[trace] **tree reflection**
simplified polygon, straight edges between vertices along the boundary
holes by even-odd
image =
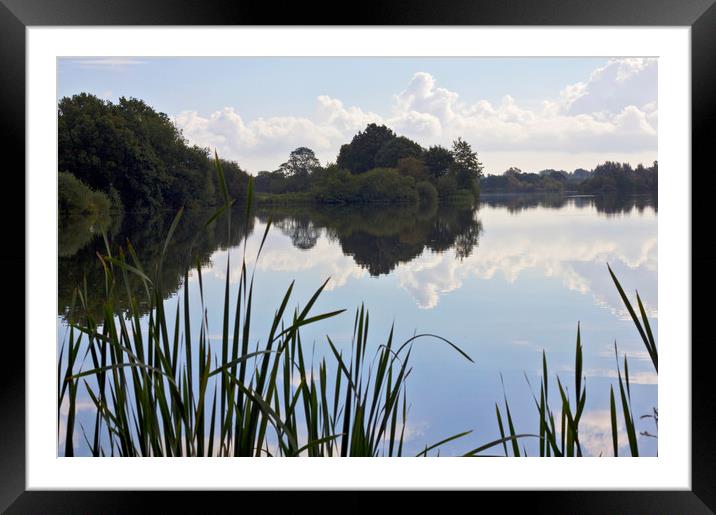
[[[165,239],[176,213],[165,211],[150,217],[131,213],[100,227],[75,221],[61,223],[59,230],[61,249],[58,258],[58,313],[67,320],[74,320],[84,312],[76,301],[74,311],[70,308],[75,287],[88,292],[85,300],[89,311],[97,322],[102,321],[105,274],[97,254],[107,255],[107,249],[101,235],[102,230],[106,231],[109,249],[113,256],[118,256],[121,248],[126,254],[127,242],[131,243],[144,270],[151,275],[157,270]],[[204,225],[214,212],[207,210],[185,211],[172,237],[162,263],[160,280],[164,291],[172,295],[181,286],[186,268],[196,267],[197,263],[205,265],[216,250],[227,248],[240,242],[248,228],[249,234],[253,229],[253,218],[246,223],[245,209],[236,208],[232,213],[230,239],[227,232],[228,218],[222,215],[205,229]],[[147,308],[146,293],[140,279],[129,273],[129,283],[134,297],[140,301],[139,309]],[[123,283],[121,288],[115,288],[114,305],[116,314],[127,309],[127,295]]]
[[[373,276],[388,274],[400,263],[409,262],[421,254],[426,248],[440,253],[454,247],[460,259],[469,256],[477,245],[482,226],[476,215],[476,209],[448,205],[416,206],[386,206],[370,204],[357,206],[274,206],[259,210],[257,216],[264,222],[271,218],[292,241],[295,247],[303,249],[311,248],[316,242],[321,230],[330,238],[339,244],[344,254],[350,256]]]
[[[479,209],[454,205],[398,205],[366,204],[362,205],[305,205],[258,207],[247,222],[244,208],[238,207],[232,211],[231,236],[227,235],[227,216],[221,216],[211,225],[204,227],[213,212],[204,210],[186,211],[172,238],[163,261],[160,280],[166,293],[170,296],[181,287],[185,269],[208,264],[212,253],[239,244],[244,237],[252,233],[256,218],[265,223],[270,217],[278,229],[289,238],[295,248],[303,250],[314,248],[323,234],[373,276],[389,274],[400,264],[412,261],[427,249],[439,253],[454,249],[456,258],[462,260],[472,255],[478,246],[483,227],[479,217]],[[59,275],[58,313],[66,319],[75,319],[82,311],[69,308],[76,287],[84,291],[86,285],[88,308],[97,322],[102,322],[105,275],[97,254],[107,254],[101,233],[106,233],[111,253],[115,256],[131,242],[145,271],[153,273],[158,266],[164,241],[176,213],[165,212],[149,217],[129,213],[120,218],[93,220],[86,218],[70,218],[61,220],[59,231],[58,269]],[[656,198],[648,195],[626,197],[530,195],[491,196],[482,197],[481,206],[504,207],[513,213],[536,208],[560,209],[569,206],[584,209],[593,208],[608,217],[657,208]],[[115,314],[127,309],[126,292],[118,287],[114,302]],[[130,273],[130,288],[137,299],[147,299],[141,282]]]
[[[640,213],[649,208],[657,212],[657,196],[649,194],[639,195],[598,195],[594,196],[586,195],[538,194],[495,194],[481,196],[480,205],[486,205],[492,207],[505,207],[511,214],[539,207],[549,209],[561,209],[567,206],[573,206],[579,208],[587,208],[594,207],[598,213],[608,216],[628,214],[635,210]]]
[[[282,233],[290,238],[294,247],[304,250],[312,249],[315,246],[320,235],[320,228],[314,226],[312,221],[308,217],[303,216],[291,218],[287,217],[276,221],[274,225],[281,230]]]

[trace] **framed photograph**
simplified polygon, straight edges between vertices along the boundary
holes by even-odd
[[[711,0],[648,2],[477,2],[365,4],[352,18],[338,22],[305,5],[279,9],[223,2],[62,2],[0,0],[5,155],[18,158],[7,174],[9,194],[6,265],[9,292],[24,288],[25,322],[7,320],[23,337],[9,339],[2,383],[3,418],[1,504],[8,513],[137,512],[156,494],[186,512],[205,508],[203,496],[260,490],[459,490],[516,496],[541,512],[711,513],[716,511],[713,389],[708,381],[712,352],[703,331],[710,301],[693,298],[692,284],[707,293],[713,287],[711,254],[691,236],[710,219],[704,199],[716,104],[716,8]]]

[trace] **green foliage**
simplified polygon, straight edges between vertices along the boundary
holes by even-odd
[[[89,217],[95,217],[108,218],[111,208],[111,202],[109,197],[101,192],[93,190],[73,175],[67,172],[58,172],[58,205],[59,211],[63,216],[71,213],[87,215]]]
[[[312,150],[306,147],[299,147],[290,153],[289,158],[285,163],[281,164],[278,170],[272,172],[266,171],[259,172],[256,178],[256,184],[257,191],[266,193],[281,194],[303,192],[309,190],[313,181],[313,176],[323,169],[322,168],[319,161]]]
[[[417,202],[418,194],[415,188],[415,182],[413,178],[401,175],[397,170],[389,168],[377,168],[358,175],[354,175],[342,170],[337,170],[320,178],[314,185],[312,191],[317,201],[327,203],[406,202]]]
[[[594,168],[590,178],[579,184],[579,191],[585,193],[656,193],[658,189],[658,162],[654,161],[651,167],[647,168],[640,164],[634,169],[627,163],[619,163],[608,161]]]
[[[536,173],[526,173],[517,168],[510,168],[501,175],[491,175],[481,179],[480,186],[484,192],[528,193],[541,192],[561,193],[567,190],[577,191],[589,194],[605,194],[609,195],[643,193],[655,195],[658,190],[658,162],[654,162],[652,166],[647,168],[640,164],[634,169],[627,163],[617,163],[608,161],[599,165],[592,171],[585,170],[580,168],[571,173],[561,170],[546,169]]]
[[[452,156],[453,158],[453,167],[457,170],[463,170],[475,176],[475,178],[479,178],[482,174],[483,167],[482,163],[478,160],[476,151],[474,152],[468,142],[467,142],[459,138],[453,142]]]
[[[143,212],[185,206],[220,205],[222,201],[207,149],[187,145],[181,133],[166,114],[157,112],[141,100],[121,98],[117,104],[84,93],[61,99],[58,106],[58,152],[59,170],[69,172],[92,188],[110,195],[113,206],[118,207],[118,199],[126,210]],[[225,162],[227,180],[233,196],[240,199],[245,195],[248,176],[237,165]]]
[[[405,137],[401,136],[397,136],[383,144],[375,155],[375,167],[381,167],[392,168],[396,167],[401,160],[407,158],[420,158],[424,150],[420,145]]]
[[[345,169],[354,174],[358,174],[363,173],[376,167],[376,156],[384,145],[396,138],[395,133],[384,125],[378,125],[372,122],[365,129],[354,136],[349,144],[345,144],[341,146],[337,160],[337,164],[340,168]]]
[[[285,193],[288,191],[286,177],[281,171],[276,171],[272,172],[268,171],[259,171],[255,178],[255,185],[257,192],[263,192],[276,194]]]
[[[367,172],[356,178],[358,194],[366,201],[391,202],[417,202],[418,198],[414,179],[409,177],[401,176],[397,170],[390,168],[376,168]]]
[[[560,180],[561,175],[557,172],[548,174],[524,173],[520,169],[512,167],[506,171],[501,175],[491,175],[481,179],[480,184],[482,191],[489,192],[526,193],[540,192],[559,193],[563,192],[566,180]]]
[[[632,320],[636,328],[649,355],[655,370],[658,372],[658,350],[642,301],[637,291],[636,297],[641,320],[640,320],[616,276],[609,265],[607,265],[609,273]]]
[[[320,163],[312,149],[305,147],[299,147],[291,152],[288,161],[284,163],[280,166],[280,170],[287,176],[297,176],[306,177],[312,173],[316,169],[320,167]]]
[[[305,192],[290,192],[273,194],[261,193],[256,193],[256,203],[260,205],[280,205],[284,204],[289,205],[294,204],[315,203],[315,198],[312,192],[309,191]]]
[[[454,174],[458,189],[464,189],[472,192],[476,199],[479,195],[479,181],[482,176],[483,166],[477,157],[477,153],[473,151],[470,144],[460,138],[458,138],[453,144],[452,154],[453,160],[449,173]]]
[[[454,161],[452,153],[447,149],[439,145],[430,147],[424,154],[423,157],[425,163],[431,176],[435,180],[447,174]]]
[[[401,158],[398,162],[397,169],[400,174],[404,176],[413,178],[416,182],[427,181],[430,179],[427,168],[422,160],[414,157],[407,157],[405,158]]]
[[[421,181],[416,184],[416,189],[418,194],[419,200],[421,205],[431,205],[437,203],[438,199],[438,193],[434,185],[428,181]]]
[[[291,197],[288,193],[310,193],[318,203],[417,202],[422,195],[429,200],[434,189],[440,198],[452,198],[461,190],[465,190],[458,195],[460,201],[474,200],[479,197],[480,186],[478,181],[482,173],[482,165],[468,143],[459,138],[454,143],[452,152],[440,146],[434,146],[426,151],[418,144],[403,136],[398,136],[385,126],[372,123],[353,137],[351,142],[341,147],[336,163],[321,167],[310,149],[302,147],[294,151],[287,162],[274,172],[263,171],[258,173],[256,180],[257,191],[282,196],[274,202],[284,202]],[[418,192],[416,185],[422,182],[430,183],[433,188],[428,188],[426,183]],[[309,164],[296,164],[298,157],[305,158]],[[263,195],[262,200],[268,202],[268,197]],[[306,200],[301,194],[301,202]]]
[[[440,199],[452,197],[457,192],[458,186],[456,178],[453,174],[448,174],[439,178],[437,182],[437,189]]]

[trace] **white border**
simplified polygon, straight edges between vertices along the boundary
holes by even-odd
[[[27,278],[26,317],[27,489],[132,489],[328,488],[641,489],[690,489],[690,340],[690,270],[691,266],[690,177],[690,28],[655,28],[160,28],[58,28],[34,27],[27,30]],[[57,56],[106,56],[303,55],[322,56],[396,55],[405,56],[659,56],[659,162],[660,166],[659,245],[659,335],[663,342],[659,395],[660,421],[659,458],[585,458],[578,460],[469,460],[457,458],[412,459],[209,459],[56,458],[56,324],[56,227],[56,60]]]

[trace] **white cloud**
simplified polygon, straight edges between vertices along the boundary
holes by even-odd
[[[657,97],[657,82],[658,60],[654,58],[628,58],[624,59],[612,59],[604,66],[594,70],[587,81],[567,86],[562,92],[562,99],[569,113],[573,114],[605,112],[618,113],[626,106],[632,105],[642,108],[648,104],[652,104],[655,109]]]
[[[586,81],[565,86],[554,99],[545,99],[539,108],[527,108],[507,94],[497,106],[483,99],[471,104],[462,101],[458,92],[439,87],[437,78],[425,72],[416,72],[403,90],[394,96],[392,111],[384,116],[353,106],[345,106],[341,100],[324,95],[318,96],[313,117],[279,116],[246,121],[230,106],[206,115],[191,111],[181,112],[173,118],[190,142],[215,148],[226,158],[234,159],[250,170],[275,169],[295,147],[304,145],[313,148],[324,161],[334,161],[339,147],[370,122],[385,123],[399,133],[414,138],[423,145],[439,143],[447,145],[458,136],[465,138],[481,153],[506,152],[522,152],[603,153],[607,159],[611,153],[656,152],[658,121],[656,59],[614,59],[594,71]]]
[[[346,108],[341,101],[322,94],[317,98],[316,115],[316,121],[319,126],[331,126],[341,133],[353,133],[364,128],[368,124],[372,122],[382,122],[381,116],[371,112],[365,112],[356,107],[350,107]]]

